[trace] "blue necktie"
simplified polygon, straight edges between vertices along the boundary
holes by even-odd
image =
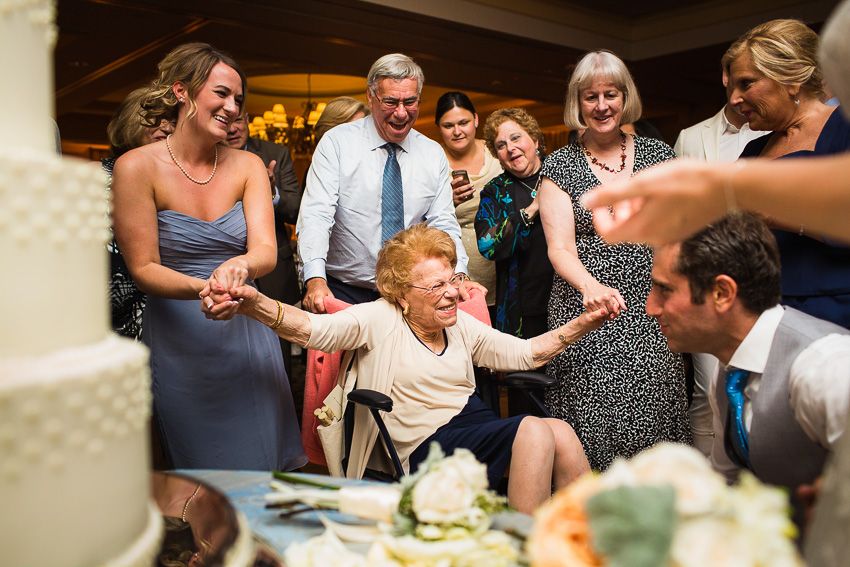
[[[732,369],[726,372],[726,392],[730,414],[730,435],[734,449],[743,462],[750,466],[748,438],[743,421],[743,410],[744,400],[743,391],[746,386],[750,374],[748,370]]]
[[[396,158],[397,145],[393,143],[388,143],[383,146],[387,151],[388,155],[383,174],[382,195],[382,242],[389,240],[398,232],[404,228],[404,208],[401,173],[399,164]]]

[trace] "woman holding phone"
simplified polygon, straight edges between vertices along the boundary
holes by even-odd
[[[491,311],[491,319],[495,320],[494,308],[496,296],[496,271],[493,263],[479,255],[474,223],[479,204],[480,191],[490,180],[502,172],[502,168],[498,160],[487,152],[483,141],[475,138],[478,121],[478,116],[471,101],[463,92],[445,92],[438,100],[435,117],[452,172],[453,199],[457,218],[462,230],[462,238],[469,260],[468,268],[470,277],[487,288],[487,304]]]

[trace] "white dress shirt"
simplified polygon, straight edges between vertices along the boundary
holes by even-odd
[[[375,289],[375,269],[378,252],[382,246],[381,234],[383,173],[388,154],[383,145],[387,143],[378,133],[373,118],[369,117],[332,128],[322,139],[314,153],[300,210],[297,226],[298,247],[303,266],[304,281],[317,277],[326,279],[328,275],[348,284]],[[447,232],[456,244],[458,263],[456,271],[467,273],[467,259],[453,205],[449,163],[441,146],[412,129],[396,153],[401,171],[404,197],[404,226],[409,227],[422,222]]]
[[[770,132],[750,130],[748,123],[744,123],[742,127],[738,128],[729,121],[724,112],[722,116],[724,127],[720,134],[719,149],[719,161],[724,162],[732,162],[737,160],[740,156],[747,144],[753,140],[770,133]]]
[[[814,341],[799,354],[790,368],[789,387],[790,404],[800,426],[812,440],[830,449],[843,432],[847,423],[850,400],[850,335],[829,334]],[[752,401],[757,395],[762,375],[767,363],[774,336],[784,314],[784,307],[777,305],[762,313],[731,358],[728,367],[720,366],[711,383],[709,394],[709,399],[714,417],[715,440],[710,460],[713,468],[731,480],[737,476],[738,467],[730,461],[724,449],[725,416],[720,416],[716,401],[716,388],[725,372],[731,367],[750,371],[750,377],[744,390],[743,423],[748,434],[753,416]]]

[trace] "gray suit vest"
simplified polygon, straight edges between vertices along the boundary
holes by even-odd
[[[828,322],[810,316],[794,309],[786,307],[772,343],[767,363],[755,398],[752,402],[753,415],[749,435],[749,447],[752,472],[763,482],[788,488],[795,508],[795,522],[802,522],[802,511],[794,493],[798,485],[811,482],[822,472],[828,450],[809,438],[797,421],[790,403],[788,386],[791,366],[799,354],[814,341],[829,334],[850,334],[848,330]],[[717,383],[716,398],[719,412],[726,425],[724,443],[727,455],[734,463],[744,467],[731,445],[728,403],[725,391],[725,376],[721,376]]]

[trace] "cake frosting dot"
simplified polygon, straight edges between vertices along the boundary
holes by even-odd
[[[86,452],[90,455],[94,457],[98,457],[102,455],[105,447],[102,439],[94,438],[90,439],[86,445]]]

